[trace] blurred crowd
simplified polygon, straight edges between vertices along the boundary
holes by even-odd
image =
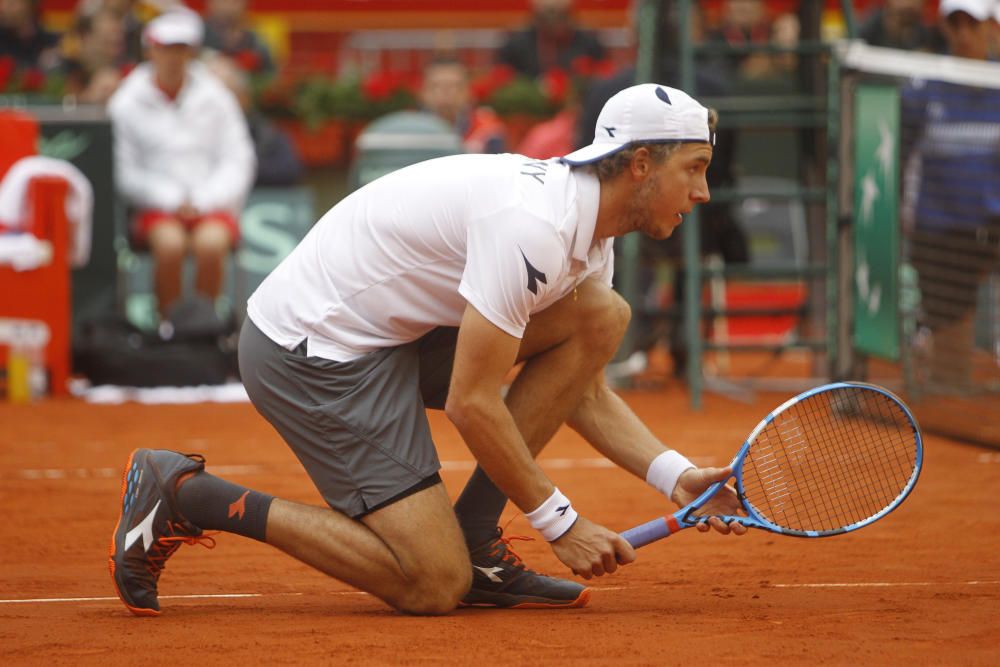
[[[532,18],[523,28],[509,32],[496,52],[492,72],[471,71],[458,53],[428,54],[426,67],[412,87],[415,102],[447,119],[465,138],[469,151],[519,150],[536,157],[558,154],[586,142],[598,105],[612,93],[606,79],[625,81],[635,72],[619,53],[612,60],[598,33],[576,23],[572,0],[532,0]],[[154,16],[184,7],[182,0],[79,0],[71,26],[64,34],[55,34],[43,25],[40,0],[0,0],[0,91],[43,92],[58,86],[60,94],[79,103],[106,104],[120,83],[145,56],[144,28]],[[761,52],[744,47],[769,44],[792,49],[799,40],[800,29],[796,13],[776,12],[766,0],[723,0],[703,10],[706,3],[695,2],[687,31],[695,43],[737,48],[725,54],[724,49],[711,50],[700,62],[699,76],[712,94],[778,86],[793,80],[797,64],[796,52]],[[250,0],[206,0],[203,13],[204,37],[200,51],[219,65],[215,68],[240,99],[245,111],[253,113],[258,84],[282,69],[263,38],[254,31]],[[875,46],[943,53],[950,52],[945,16],[937,20],[924,0],[886,0],[874,4],[859,22],[858,37]],[[558,114],[529,136],[505,136],[505,126],[486,105],[488,94],[515,76],[541,81]],[[676,21],[666,20],[661,43],[664,52],[672,51],[676,41]],[[1000,31],[993,15],[984,22],[989,25],[991,57],[996,57]],[[593,81],[601,81],[601,99],[587,108],[586,94]],[[660,77],[677,78],[675,60],[666,63]],[[629,15],[633,30],[637,27],[639,0]],[[673,14],[679,3],[670,2],[662,14]],[[971,7],[989,5],[992,0],[968,3]]]
[[[62,94],[82,103],[106,104],[122,79],[145,57],[144,26],[156,15],[185,6],[181,0],[79,0],[71,27],[63,34],[53,33],[42,24],[40,0],[0,0],[0,93],[10,89],[14,77],[21,92],[45,87],[46,82],[58,81]],[[508,34],[494,56],[501,73],[488,74],[497,83],[514,76],[543,79],[565,113],[527,139],[525,149],[535,155],[559,152],[585,141],[592,118],[584,116],[580,125],[576,123],[587,81],[624,75],[628,62],[612,62],[597,32],[581,27],[574,19],[573,0],[532,0],[533,15],[527,25]],[[702,76],[711,79],[711,89],[737,91],[746,86],[786,82],[798,64],[795,52],[755,52],[741,47],[766,44],[793,48],[799,39],[798,17],[793,13],[775,13],[765,0],[722,0],[709,15],[697,1],[687,29],[694,42],[737,47],[735,52],[704,57]],[[467,137],[469,150],[516,150],[521,147],[504,140],[497,119],[473,108],[482,102],[482,72],[471,72],[456,54],[430,54],[422,80],[414,84],[415,97],[425,108],[437,112]],[[249,0],[205,0],[203,53],[228,61],[218,67],[241,73],[224,77],[234,87],[248,111],[254,102],[250,84],[275,73],[279,67],[265,41],[254,31]],[[924,0],[886,0],[873,6],[859,22],[859,37],[875,46],[948,53],[945,21],[928,14]],[[998,38],[995,17],[989,19],[992,55],[996,56]],[[668,14],[676,11],[677,2],[665,3]],[[636,25],[638,0],[631,14],[632,26]],[[568,78],[571,100],[565,95]]]
[[[64,100],[109,106],[116,133],[119,189],[134,213],[137,237],[153,245],[161,265],[174,267],[161,276],[160,310],[176,297],[179,277],[175,255],[209,247],[203,286],[210,295],[218,292],[220,257],[239,240],[234,218],[252,185],[296,183],[304,171],[293,141],[256,106],[261,82],[281,77],[283,65],[255,29],[250,0],[206,0],[200,16],[187,8],[181,0],[80,0],[68,31],[59,35],[45,28],[40,0],[0,0],[0,94],[12,90],[42,92],[55,81]],[[598,33],[578,23],[573,0],[531,0],[532,15],[523,27],[508,32],[494,54],[490,71],[475,71],[459,52],[428,53],[418,77],[410,83],[413,105],[444,119],[460,135],[468,152],[516,152],[540,159],[561,155],[591,141],[599,109],[610,96],[635,81],[634,50],[612,55]],[[711,4],[695,2],[687,25],[679,25],[678,2],[663,3],[657,32],[660,53],[653,63],[653,79],[669,85],[680,85],[678,47],[681,30],[707,48],[695,65],[697,94],[713,97],[744,92],[784,92],[799,82],[799,17],[763,0],[723,0]],[[876,46],[995,60],[1000,53],[1000,3],[990,0],[941,0],[933,5],[920,0],[886,0],[873,4],[859,22],[859,37]],[[707,253],[720,254],[727,263],[747,262],[747,242],[725,206],[705,206],[702,243]],[[191,119],[179,121],[169,111],[184,86],[211,80],[206,89],[238,116],[219,115],[216,128]],[[495,91],[518,79],[543,88],[547,105],[535,110],[530,127],[517,128],[512,120],[526,96],[501,109]],[[713,187],[733,184],[732,137],[721,136],[710,176]],[[638,35],[643,2],[635,0],[629,15],[629,33]],[[152,189],[138,174],[177,183]],[[180,22],[157,23],[158,19],[183,14]],[[161,124],[152,123],[151,107],[163,115]],[[230,192],[229,198],[209,196],[211,189]],[[190,138],[190,147],[181,146],[180,135]]]

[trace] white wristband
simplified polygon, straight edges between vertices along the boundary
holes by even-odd
[[[664,494],[667,498],[672,500],[672,495],[678,480],[682,473],[691,468],[696,467],[693,463],[676,451],[671,450],[658,455],[650,465],[646,475],[646,482]]]
[[[525,515],[533,527],[540,532],[547,541],[551,542],[556,540],[568,531],[574,524],[578,517],[569,500],[556,487],[551,496],[537,508]]]

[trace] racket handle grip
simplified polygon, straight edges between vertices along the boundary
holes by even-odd
[[[625,531],[620,535],[635,548],[641,547],[653,542],[669,536],[680,529],[675,516],[669,516],[665,517],[660,517]]]

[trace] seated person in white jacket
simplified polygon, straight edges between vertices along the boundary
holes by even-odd
[[[149,23],[143,36],[149,58],[126,77],[108,104],[115,137],[115,168],[118,189],[134,211],[133,242],[150,247],[155,263],[155,290],[161,317],[181,295],[183,258],[190,250],[197,265],[196,291],[210,298],[217,298],[222,286],[225,258],[239,238],[238,215],[255,176],[255,157],[244,116],[233,94],[194,57],[203,39],[203,26],[199,15],[181,8],[163,14]]]

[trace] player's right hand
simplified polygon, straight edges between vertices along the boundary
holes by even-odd
[[[617,570],[618,566],[633,562],[636,556],[634,548],[618,534],[579,516],[573,527],[558,539],[550,543],[555,555],[576,574],[585,579],[612,573]]]
[[[703,533],[713,529],[722,534],[744,535],[747,530],[745,526],[736,522],[726,523],[714,515],[726,515],[733,516],[745,514],[734,489],[731,485],[725,485],[694,515],[710,517],[706,520],[699,521],[696,528]],[[708,467],[704,468],[691,468],[684,472],[679,478],[673,494],[673,499],[681,508],[697,498],[714,483],[727,481],[732,475],[731,467],[719,468]]]

